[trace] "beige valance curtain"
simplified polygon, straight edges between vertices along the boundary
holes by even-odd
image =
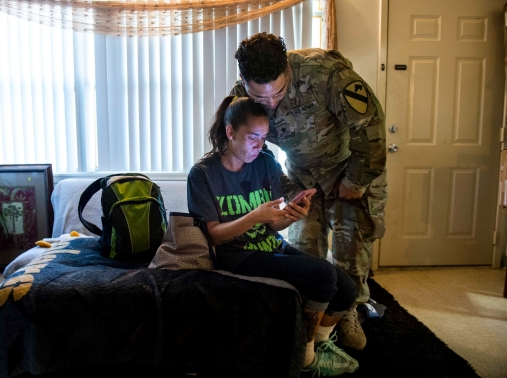
[[[322,39],[321,43],[323,48],[328,49],[338,49],[337,36],[336,15],[335,4],[335,0],[324,0],[322,24]]]
[[[238,1],[222,0],[121,0],[114,1],[97,0],[0,0],[0,11],[25,19],[38,22],[45,25],[54,26],[77,31],[83,31],[109,35],[150,36],[161,36],[185,34],[217,29],[245,22],[298,4],[303,0],[242,0]]]

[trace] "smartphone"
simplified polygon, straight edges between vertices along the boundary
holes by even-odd
[[[307,189],[302,191],[297,195],[289,202],[293,203],[297,203],[296,204],[302,203],[303,198],[310,195],[310,197],[314,195],[315,194],[317,190],[314,188],[310,188],[312,189]]]

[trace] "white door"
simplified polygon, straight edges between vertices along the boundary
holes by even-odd
[[[502,122],[504,83],[503,9],[505,0],[389,0],[386,115],[387,137],[387,144],[393,148],[387,158],[389,200],[386,209],[386,236],[380,241],[379,266],[490,265],[492,260],[500,148],[499,137]]]

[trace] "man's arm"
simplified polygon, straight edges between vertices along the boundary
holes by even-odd
[[[345,199],[354,199],[361,198],[369,184],[384,172],[386,161],[386,144],[385,115],[379,102],[371,89],[352,68],[345,70],[347,74],[342,76],[344,69],[342,65],[332,72],[332,89],[327,92],[328,96],[327,101],[330,109],[348,129],[350,134],[349,149],[351,153],[348,159],[344,174],[334,188],[335,195]],[[360,96],[360,101],[354,101],[350,92],[360,88],[357,92]],[[367,106],[362,108],[358,104]]]
[[[382,108],[375,96],[371,93],[372,99],[372,103],[375,104],[376,112],[365,125],[349,128],[351,138],[349,144],[349,148],[351,153],[345,173],[338,187],[340,198],[351,199],[360,198],[370,183],[376,178],[380,176],[385,169],[386,159],[386,150],[385,117]]]

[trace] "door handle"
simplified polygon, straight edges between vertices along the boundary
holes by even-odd
[[[398,151],[399,147],[395,144],[389,144],[388,146],[388,150],[390,153],[394,153]]]

